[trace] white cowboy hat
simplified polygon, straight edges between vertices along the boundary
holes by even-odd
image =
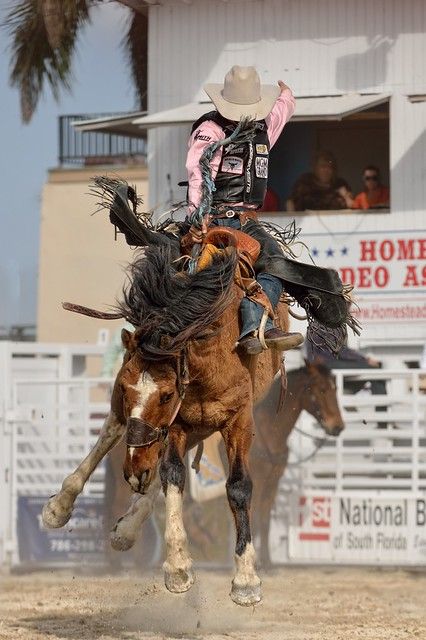
[[[272,85],[261,85],[259,76],[254,67],[243,67],[235,65],[226,75],[223,84],[206,84],[204,89],[221,115],[230,120],[239,121],[241,117],[249,117],[258,120],[264,119],[270,112],[280,93],[280,87]]]

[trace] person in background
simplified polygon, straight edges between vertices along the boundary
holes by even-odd
[[[290,197],[287,201],[287,211],[303,211],[308,209],[317,210],[335,210],[351,208],[353,201],[353,196],[347,182],[342,178],[337,175],[337,163],[332,153],[328,151],[318,151],[314,158],[313,171],[309,173],[304,174],[298,178],[293,187]]]
[[[372,208],[389,207],[390,203],[390,195],[389,188],[381,184],[380,170],[376,166],[372,165],[367,165],[363,171],[363,182],[365,186],[364,190],[357,195],[354,200],[352,206],[353,209],[362,209],[364,210]]]
[[[263,204],[259,211],[262,212],[276,212],[280,210],[279,198],[275,191],[268,187],[265,196]]]
[[[340,351],[338,356],[334,357],[331,353],[322,349],[309,340],[305,341],[306,349],[306,356],[309,362],[318,361],[322,362],[331,368],[376,368],[380,367],[380,362],[377,360],[345,345]]]
[[[341,350],[338,356],[334,357],[330,352],[323,350],[307,339],[305,342],[305,349],[306,359],[310,362],[319,362],[325,365],[331,369],[376,369],[381,367],[381,363],[371,356],[365,355],[360,352],[345,345]],[[362,390],[368,382],[369,383],[372,395],[386,395],[386,381],[382,379],[360,380],[355,377],[345,378],[345,392],[355,394]],[[386,406],[381,405],[375,407],[377,412],[382,412],[387,410]],[[378,422],[378,428],[387,428],[387,422]]]

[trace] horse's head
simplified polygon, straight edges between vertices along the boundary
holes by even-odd
[[[313,416],[323,428],[327,434],[335,436],[339,435],[344,428],[344,424],[338,402],[334,377],[329,368],[320,363],[312,363],[306,362],[306,393],[303,394],[302,401],[303,408]]]
[[[113,401],[123,421],[127,427],[127,451],[124,466],[124,476],[134,491],[144,493],[154,478],[158,463],[162,455],[168,428],[173,421],[180,406],[185,381],[183,372],[179,370],[180,362],[175,357],[159,361],[146,360],[137,345],[137,331],[134,335],[123,329],[122,335],[123,345],[126,350],[122,366],[116,378],[113,396]]]
[[[191,273],[182,270],[170,247],[148,246],[130,267],[130,285],[123,292],[123,299],[119,302],[118,307],[123,316],[138,329],[132,334],[124,330],[122,334],[123,345],[126,351],[122,366],[115,383],[113,397],[113,409],[127,427],[127,453],[124,470],[125,476],[135,491],[145,492],[152,480],[162,453],[167,432],[178,412],[187,381],[185,361],[184,353],[189,342],[206,335],[213,323],[217,323],[234,299],[233,286],[236,261],[236,253],[214,257],[211,264],[199,272]]]

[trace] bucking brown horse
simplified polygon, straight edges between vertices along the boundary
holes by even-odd
[[[327,435],[338,436],[345,427],[338,402],[334,377],[328,367],[318,363],[306,363],[305,366],[287,372],[287,395],[283,406],[277,413],[276,409],[281,389],[280,380],[276,379],[265,396],[254,408],[254,417],[256,425],[256,437],[250,455],[250,468],[254,486],[252,506],[253,518],[253,529],[259,544],[260,561],[263,568],[269,568],[271,564],[269,549],[269,536],[271,512],[275,501],[279,482],[286,469],[289,451],[287,441],[302,411],[306,411],[313,416]]]
[[[215,256],[210,266],[194,274],[180,271],[169,247],[148,248],[132,265],[130,286],[121,305],[122,314],[138,329],[132,334],[124,330],[122,335],[126,353],[114,386],[109,413],[95,447],[74,472],[65,479],[59,492],[49,500],[43,510],[43,520],[46,526],[61,527],[70,519],[74,503],[88,478],[104,456],[127,433],[127,452],[124,468],[125,477],[137,495],[129,510],[118,522],[112,536],[114,548],[129,548],[134,542],[136,530],[152,511],[155,499],[162,484],[166,501],[166,559],[164,565],[166,587],[173,592],[184,592],[193,585],[194,577],[182,516],[182,495],[185,478],[184,458],[187,451],[216,431],[222,434],[229,462],[229,475],[226,485],[228,500],[236,525],[235,574],[232,582],[231,597],[237,604],[248,605],[261,601],[261,583],[256,571],[250,523],[252,484],[248,468],[250,448],[254,431],[253,403],[266,392],[280,366],[281,354],[276,351],[267,351],[258,356],[242,356],[236,348],[239,332],[238,311],[243,292],[234,282],[237,255],[231,251]],[[281,308],[280,317],[287,317]]]

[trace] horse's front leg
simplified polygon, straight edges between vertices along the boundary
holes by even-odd
[[[90,452],[73,473],[66,477],[62,484],[61,490],[55,495],[50,498],[43,508],[42,513],[43,524],[47,527],[52,528],[58,528],[63,526],[67,523],[71,516],[75,500],[82,491],[86,482],[101,460],[107,453],[121,438],[126,427],[120,423],[112,411],[106,418],[97,441]]]
[[[241,605],[252,605],[261,601],[261,582],[256,572],[255,561],[255,552],[251,535],[249,514],[252,491],[252,483],[248,470],[248,458],[254,427],[252,417],[244,422],[224,429],[222,433],[225,442],[229,464],[229,475],[226,485],[228,500],[234,517],[236,529],[236,546],[235,550],[236,572],[232,582],[231,597],[234,602]]]
[[[183,492],[185,481],[185,467],[183,460],[186,449],[186,435],[182,429],[174,427],[169,432],[169,443],[164,455],[160,468],[160,476],[166,499],[166,520],[165,527],[166,559],[163,565],[166,586],[169,591],[177,593],[187,591],[192,585],[194,581],[194,575],[192,567],[192,560],[189,554],[187,537],[183,521]]]
[[[111,546],[117,551],[125,551],[131,548],[134,544],[144,521],[151,515],[154,509],[155,502],[159,493],[161,486],[160,480],[157,472],[145,494],[135,494],[132,498],[131,504],[127,512],[121,517],[117,521],[110,533],[110,538]]]

